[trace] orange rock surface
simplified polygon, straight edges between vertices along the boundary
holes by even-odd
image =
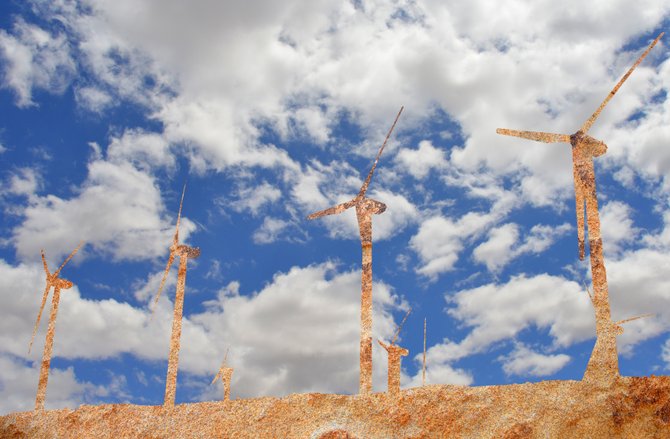
[[[365,395],[297,394],[281,398],[268,397],[215,402],[179,404],[170,410],[160,406],[116,405],[82,406],[75,410],[65,409],[48,411],[14,413],[0,417],[0,438],[45,438],[58,437],[95,438],[286,438],[432,438],[437,437],[488,438],[563,438],[578,437],[601,438],[670,438],[670,376],[620,378],[609,388],[596,387],[580,381],[550,381],[514,385],[477,387],[433,385],[403,390],[400,399],[393,400],[384,393]]]

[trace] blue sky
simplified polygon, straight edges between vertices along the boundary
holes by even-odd
[[[360,246],[354,212],[308,222],[307,215],[355,196],[400,105],[406,106],[367,193],[388,205],[387,212],[373,218],[374,337],[389,340],[408,307],[413,307],[398,341],[411,352],[403,361],[402,387],[420,386],[423,322],[427,318],[427,384],[487,385],[554,379],[581,379],[596,336],[593,312],[583,284],[590,284],[590,268],[578,258],[569,145],[547,145],[495,135],[496,127],[574,133],[653,38],[668,27],[670,6],[663,1],[540,2],[446,2],[428,1],[198,2],[122,0],[113,1],[4,1],[0,9],[0,227],[0,413],[33,409],[48,315],[43,317],[32,353],[26,352],[45,283],[39,253],[44,247],[51,268],[60,264],[81,239],[87,243],[61,273],[76,285],[61,294],[46,408],[117,402],[162,404],[176,279],[174,268],[152,321],[149,309],[166,263],[183,183],[187,183],[180,234],[182,242],[202,248],[201,257],[188,263],[177,403],[221,399],[221,388],[209,385],[229,347],[233,398],[308,392],[357,393],[359,344]],[[618,320],[650,312],[656,316],[627,324],[618,344],[623,375],[665,374],[670,366],[670,100],[670,55],[665,36],[620,90],[589,133],[610,147],[595,165],[613,318]],[[373,344],[373,381],[376,392],[386,389],[386,352]]]

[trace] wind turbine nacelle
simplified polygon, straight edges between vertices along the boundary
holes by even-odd
[[[199,248],[197,247],[191,247],[182,244],[177,246],[177,251],[181,256],[185,256],[190,259],[193,259],[199,257],[201,252]]]
[[[366,198],[364,201],[364,206],[365,210],[366,210],[373,214],[380,214],[384,212],[386,210],[387,206],[383,203],[374,199]]]
[[[65,279],[59,278],[57,278],[53,284],[61,289],[68,289],[72,287],[73,285],[74,284],[70,281]]]
[[[606,153],[607,149],[607,145],[602,141],[596,139],[588,135],[583,134],[579,132],[571,136],[571,143],[574,147],[578,148],[582,155],[586,157],[598,157]]]

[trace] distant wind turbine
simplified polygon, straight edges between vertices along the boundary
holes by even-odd
[[[188,259],[193,259],[199,257],[201,249],[179,244],[179,226],[186,185],[184,185],[176,224],[176,228],[168,260],[162,280],[154,301],[152,316],[166,280],[170,269],[177,255],[180,259],[174,306],[174,312],[170,346],[164,403],[164,407],[173,407],[175,402],[177,373],[181,334],[184,296],[187,265]]]
[[[70,281],[59,277],[60,272],[81,247],[84,242],[80,242],[76,249],[71,253],[54,273],[49,272],[44,250],[40,250],[44,269],[46,276],[46,287],[44,291],[41,304],[36,321],[29,346],[29,352],[30,352],[48,296],[51,287],[55,288],[52,298],[52,304],[43,355],[36,398],[35,410],[43,410],[46,396],[46,391],[52,353],[56,319],[59,305],[61,289],[70,289],[74,284]]]
[[[380,157],[393,130],[402,112],[404,107],[401,107],[378,153],[371,169],[357,196],[349,201],[312,214],[306,217],[310,220],[328,215],[339,214],[350,208],[355,206],[362,248],[361,326],[360,337],[360,363],[359,394],[369,394],[372,390],[372,222],[371,218],[373,214],[382,214],[386,209],[386,205],[379,201],[366,197],[365,195]]]
[[[233,371],[233,368],[226,365],[226,362],[228,354],[228,350],[227,350],[220,368],[218,372],[212,381],[210,385],[212,385],[219,379],[223,382],[224,388],[224,396],[223,400],[227,402],[230,398],[230,388]]]
[[[398,328],[394,337],[391,342],[387,345],[380,340],[377,342],[388,352],[387,391],[391,397],[398,397],[400,394],[400,377],[401,357],[409,354],[408,350],[395,344],[404,323],[411,311],[411,307],[407,312]]]

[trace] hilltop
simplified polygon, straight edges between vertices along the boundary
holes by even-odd
[[[393,400],[385,392],[370,395],[296,394],[281,398],[269,397],[213,402],[178,404],[171,410],[164,410],[162,406],[147,406],[116,404],[37,412],[14,413],[0,417],[0,436],[4,438],[45,438],[49,437],[108,438],[132,437],[137,438],[199,437],[238,438],[292,437],[305,438],[412,438],[445,437],[484,438],[582,437],[599,438],[626,437],[670,438],[670,376],[652,376],[648,377],[624,377],[608,388],[598,387],[579,381],[549,381],[510,385],[473,387],[445,385],[431,385],[403,390],[399,399]]]

